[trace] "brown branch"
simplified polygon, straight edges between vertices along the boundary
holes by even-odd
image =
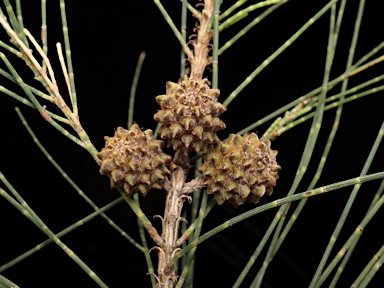
[[[157,248],[159,260],[158,265],[158,271],[159,287],[170,288],[174,287],[174,283],[177,278],[174,269],[175,268],[168,265],[172,259],[174,255],[179,249],[178,245],[176,244],[178,237],[180,223],[183,219],[181,216],[182,209],[186,196],[183,192],[183,187],[185,182],[186,174],[188,170],[178,165],[174,164],[171,173],[170,185],[165,185],[168,189],[167,191],[164,215],[162,222],[162,232],[161,237],[165,243]],[[179,155],[181,159],[174,159],[174,162],[182,162],[187,159],[183,159],[184,153],[176,153],[175,158]]]
[[[197,34],[197,39],[190,41],[194,48],[193,53],[193,57],[188,56],[188,60],[191,65],[191,73],[190,78],[197,81],[201,80],[205,69],[212,61],[211,57],[208,56],[209,50],[209,44],[213,36],[212,29],[206,30],[209,26],[210,21],[214,11],[214,0],[204,0],[204,9],[198,19]]]

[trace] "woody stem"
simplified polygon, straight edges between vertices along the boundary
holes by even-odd
[[[166,192],[166,199],[164,215],[162,222],[162,234],[161,236],[165,243],[162,246],[157,248],[159,260],[158,267],[158,286],[162,288],[173,288],[175,280],[177,279],[175,272],[175,266],[169,266],[170,262],[179,248],[180,243],[177,243],[181,218],[181,215],[183,204],[186,198],[182,190],[185,183],[186,176],[188,169],[188,154],[184,151],[179,151],[175,153],[174,162],[174,166],[171,172],[170,183]]]

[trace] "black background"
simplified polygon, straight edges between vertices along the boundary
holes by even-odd
[[[112,136],[116,127],[126,127],[130,86],[138,56],[143,49],[147,53],[137,92],[134,120],[142,127],[154,129],[156,124],[152,117],[159,107],[153,97],[165,93],[165,82],[179,79],[180,51],[178,41],[153,2],[147,0],[118,4],[102,1],[67,1],[67,14],[81,123],[98,151],[103,147],[103,135]],[[54,232],[60,231],[93,211],[73,190],[42,155],[26,132],[13,109],[18,104],[41,141],[65,171],[100,208],[119,196],[118,192],[109,189],[108,178],[99,176],[98,167],[88,153],[64,137],[44,121],[37,112],[2,94],[0,98],[1,112],[1,156],[0,169],[33,209]],[[300,96],[321,85],[327,44],[329,17],[328,12],[271,64],[228,106],[228,111],[221,117],[228,127],[218,135],[223,139],[258,120]],[[351,187],[310,199],[285,242],[266,273],[263,287],[307,287],[352,189]],[[295,0],[284,5],[260,23],[219,58],[219,85],[222,101],[260,64],[316,13],[327,1],[303,1]],[[98,217],[61,239],[86,262],[109,287],[150,287],[144,256],[113,230],[102,218]],[[345,105],[338,133],[323,174],[316,187],[352,178],[359,175],[383,120],[383,93],[381,92]],[[195,279],[195,287],[231,287],[257,245],[277,210],[272,209],[226,230],[198,246]],[[51,245],[1,274],[23,287],[97,287],[91,279],[55,245]],[[46,239],[42,233],[4,199],[0,199],[1,239],[0,266]],[[272,197],[263,196],[260,205],[285,196],[291,185],[304,147],[311,121],[307,121],[282,135],[272,143],[272,148],[280,151],[276,161],[283,167]],[[355,253],[340,280],[338,287],[348,287],[382,244],[381,226],[384,215],[381,209],[367,227]],[[383,40],[382,17],[378,5],[367,1],[355,58],[359,59]],[[332,258],[362,219],[380,182],[375,181],[363,185],[335,247]],[[349,2],[345,13],[331,78],[337,77],[344,71],[357,10],[357,1]],[[49,56],[54,66],[62,95],[66,95],[54,47],[57,40],[63,44],[58,1],[48,1],[48,22]],[[333,122],[335,110],[326,112],[308,171],[299,187],[298,192],[306,190],[316,169]],[[136,218],[127,205],[123,203],[106,213],[130,235],[139,241]],[[40,1],[23,1],[24,24],[37,39],[40,34]],[[213,210],[204,224],[203,233],[252,207],[244,207],[238,211],[224,205]],[[164,193],[152,190],[142,201],[142,207],[149,219],[163,211]],[[379,75],[383,65],[379,65],[350,79],[349,88]],[[222,33],[220,43],[223,44],[260,12],[255,11],[247,18]],[[162,1],[172,18],[179,27],[181,4],[177,1]],[[43,89],[32,80],[33,75],[21,61],[10,56],[26,82]],[[381,148],[368,173],[383,171],[383,148]],[[2,77],[0,84],[23,95],[21,90]],[[379,270],[370,287],[379,287],[384,278]],[[252,270],[251,276],[258,271],[266,252],[262,253]],[[189,16],[188,31],[190,35],[196,21]],[[256,128],[260,135],[270,126],[270,122]],[[1,39],[8,44],[8,37],[1,30]],[[229,7],[232,1],[224,1],[222,11]],[[251,284],[253,277],[248,277],[244,283],[246,287]],[[293,202],[289,216],[298,204]],[[152,220],[158,228],[159,220]],[[158,255],[151,253],[155,262]]]

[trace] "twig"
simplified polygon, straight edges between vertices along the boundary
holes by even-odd
[[[42,49],[39,45],[35,39],[26,28],[24,28],[24,32],[26,36],[27,36],[34,46],[45,62],[48,69],[49,74],[51,78],[52,83],[56,91],[57,90],[58,92],[58,89],[55,77],[54,76],[54,72],[51,65],[49,60],[45,53],[44,53]]]
[[[70,100],[73,108],[74,103],[73,102],[72,93],[70,85],[69,77],[65,62],[64,57],[62,51],[62,47],[60,42],[59,41],[56,45],[58,55],[60,63],[67,87],[70,98]]]

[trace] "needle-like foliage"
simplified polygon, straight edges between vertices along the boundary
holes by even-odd
[[[204,287],[208,285],[220,287],[365,287],[370,284],[376,287],[382,283],[383,239],[379,234],[383,215],[384,174],[382,140],[384,134],[382,69],[384,40],[376,28],[382,26],[378,3],[341,0],[303,1],[299,0],[271,0],[133,1],[129,7],[61,0],[57,3],[34,3],[4,0],[0,6],[0,104],[2,156],[0,163],[0,210],[2,237],[0,264],[0,287],[58,286],[75,287],[116,287],[138,285],[145,287]]]

